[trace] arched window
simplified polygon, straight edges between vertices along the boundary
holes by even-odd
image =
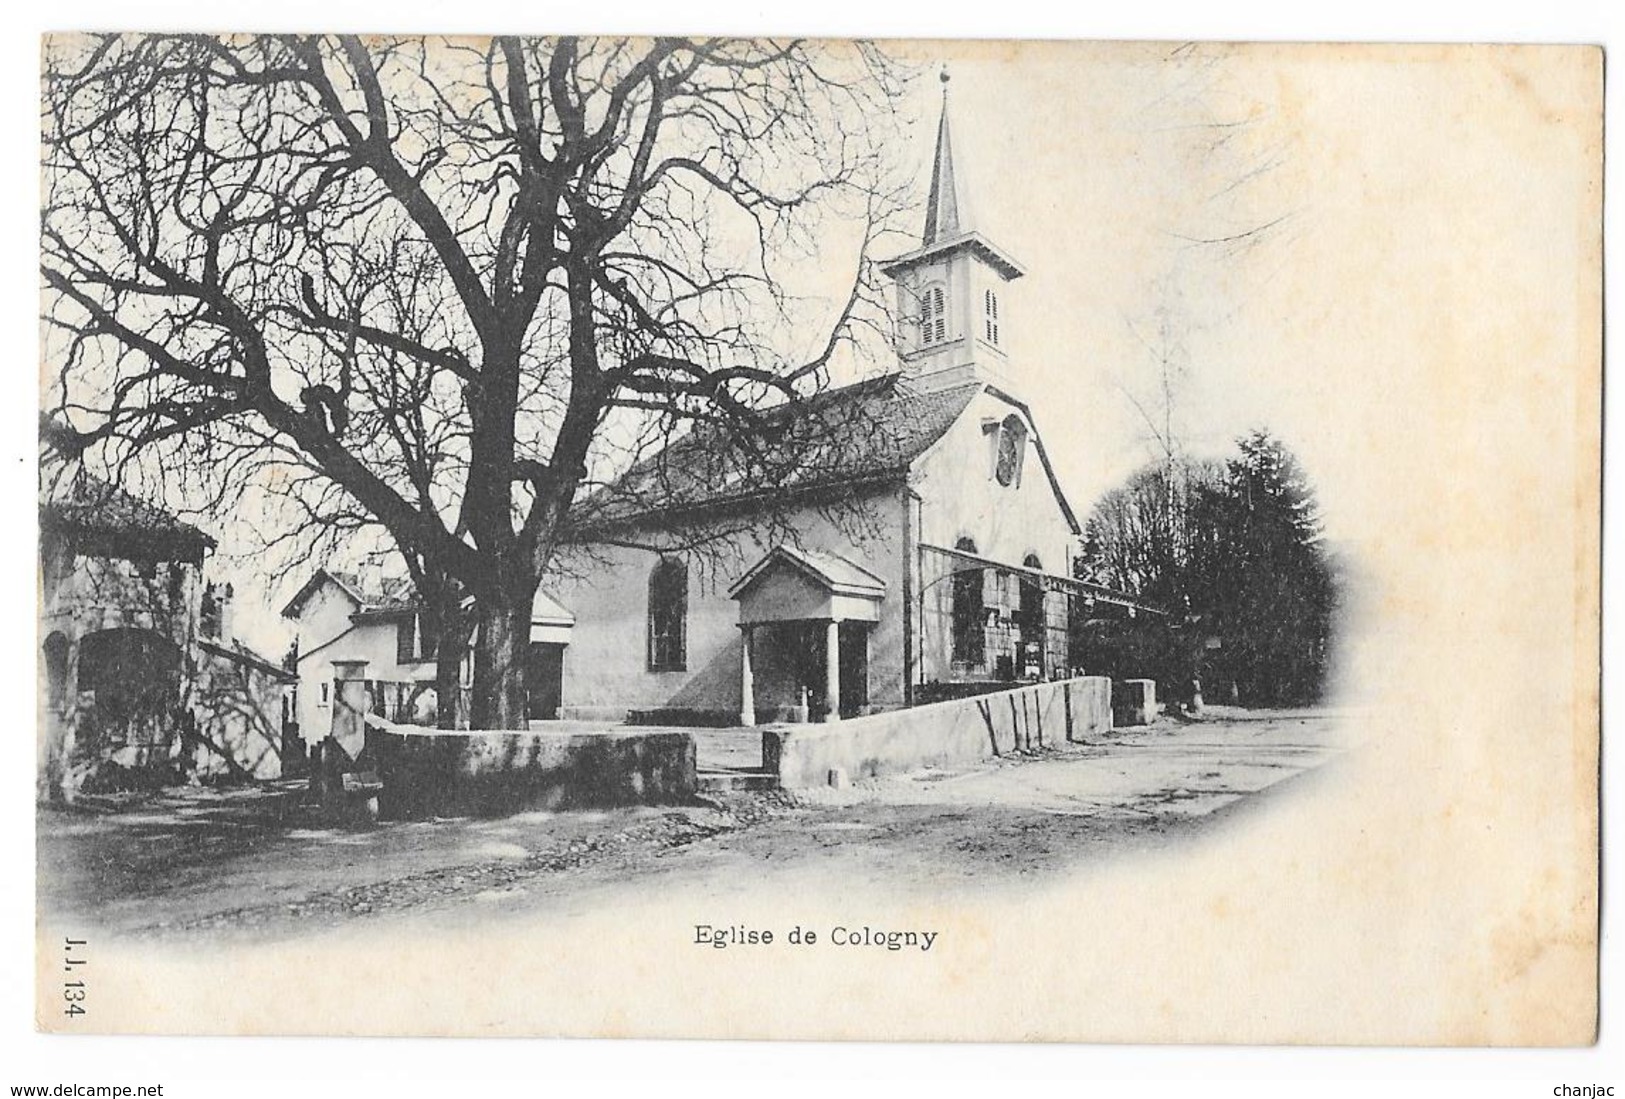
[[[995,466],[995,475],[1000,485],[1011,486],[1019,483],[1026,447],[1026,428],[1020,417],[1012,413],[1000,424]]]
[[[991,289],[987,289],[984,293],[985,328],[987,341],[995,345],[999,344],[999,323],[998,300],[996,293]]]
[[[663,558],[655,565],[649,581],[648,646],[648,666],[651,671],[686,670],[687,569],[685,562],[672,558]]]
[[[927,346],[943,342],[946,338],[946,299],[944,289],[940,286],[928,287],[922,298],[921,329],[922,344]]]
[[[956,557],[953,561],[952,596],[952,661],[979,666],[985,661],[984,606],[984,569]],[[977,553],[975,541],[963,536],[956,543],[955,548],[966,553]]]

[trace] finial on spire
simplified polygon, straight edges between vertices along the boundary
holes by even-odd
[[[928,246],[940,240],[958,235],[961,231],[961,197],[955,176],[948,116],[948,87],[950,76],[945,63],[939,74],[943,89],[943,101],[932,168],[932,176],[922,243]]]

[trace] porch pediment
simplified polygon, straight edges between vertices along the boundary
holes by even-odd
[[[740,603],[740,624],[751,624],[814,619],[875,622],[879,620],[879,605],[885,594],[885,582],[867,570],[838,555],[779,545],[763,557],[730,588],[729,595]]]

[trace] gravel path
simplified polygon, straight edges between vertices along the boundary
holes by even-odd
[[[707,892],[827,889],[830,882],[920,893],[1007,886],[1014,879],[1041,880],[1060,869],[1203,835],[1291,779],[1311,773],[1348,747],[1345,724],[1324,713],[1218,713],[1194,725],[1170,722],[1116,734],[1082,750],[1007,757],[973,768],[862,782],[841,790],[725,794],[690,806],[521,814],[499,819],[444,818],[355,829],[325,826],[288,801],[206,790],[129,800],[104,813],[42,808],[39,815],[39,893],[42,912],[84,923],[116,937],[169,940],[211,937],[277,939],[373,921],[467,921],[561,905],[634,904],[651,889],[694,885]]]

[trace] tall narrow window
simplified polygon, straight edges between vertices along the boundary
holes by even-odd
[[[953,561],[952,594],[952,661],[979,666],[985,660],[984,607],[984,569],[956,557]],[[954,548],[969,553],[977,553],[975,542],[967,537],[958,539]]]
[[[47,672],[47,696],[49,705],[54,709],[60,709],[66,702],[70,651],[70,642],[62,632],[53,632],[46,640],[43,647]]]
[[[1042,578],[1022,573],[1019,584],[1019,601],[1016,615],[1019,635],[1016,670],[1017,679],[1046,679],[1048,634],[1045,610],[1045,593]],[[1041,560],[1034,554],[1027,554],[1022,564],[1029,569],[1042,572]]]
[[[987,289],[984,294],[985,328],[987,341],[995,345],[999,344],[999,325],[998,298],[993,290]]]
[[[657,563],[649,579],[648,664],[651,671],[685,670],[686,659],[687,569],[681,560],[666,558]]]
[[[922,300],[921,328],[923,345],[930,345],[943,342],[946,338],[946,300],[944,290],[939,286],[927,288]]]

